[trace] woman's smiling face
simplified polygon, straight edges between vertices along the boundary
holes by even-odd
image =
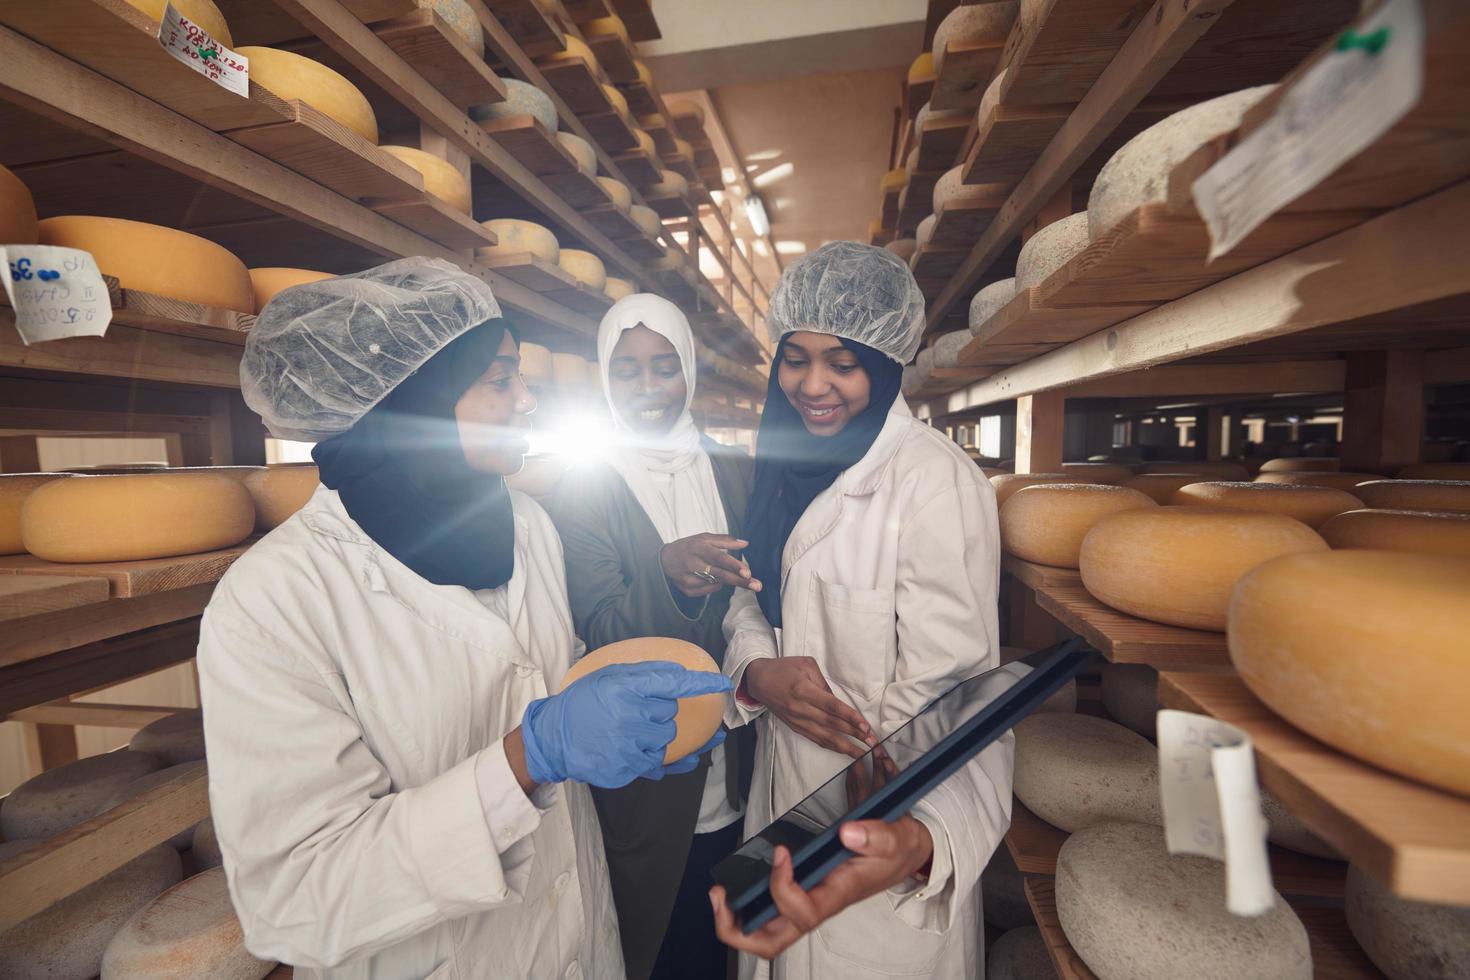
[[[812,435],[832,436],[841,432],[851,420],[868,407],[871,393],[871,380],[855,354],[843,346],[839,338],[830,334],[796,331],[786,335],[781,361],[777,367],[779,386]]]
[[[610,399],[621,419],[635,431],[654,436],[667,434],[684,410],[688,392],[681,359],[669,340],[640,324],[622,332],[609,360],[608,383]]]

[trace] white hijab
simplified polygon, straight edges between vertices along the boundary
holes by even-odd
[[[611,307],[601,321],[597,341],[599,366],[604,393],[607,398],[618,440],[606,458],[624,480],[666,544],[699,533],[728,533],[724,507],[715,481],[711,462],[700,442],[700,434],[689,411],[695,392],[697,372],[695,342],[686,317],[673,303],[653,294],[641,293],[624,297]],[[667,433],[652,438],[634,429],[621,416],[609,393],[610,360],[623,332],[641,325],[670,341],[679,356],[686,383],[686,400],[679,416]]]

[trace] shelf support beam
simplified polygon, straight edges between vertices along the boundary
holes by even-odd
[[[1023,396],[1017,399],[1016,425],[1016,446],[1014,472],[1018,474],[1031,473],[1060,472],[1063,459],[1066,396],[1061,390],[1050,390],[1036,394]]]
[[[1347,386],[1344,399],[1343,434],[1340,452],[1343,471],[1392,473],[1420,459],[1424,424],[1424,352],[1417,350],[1350,352],[1347,359]]]

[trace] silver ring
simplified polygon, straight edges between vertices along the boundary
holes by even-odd
[[[718,579],[710,572],[710,565],[704,570],[694,572],[695,576],[708,583],[714,585],[720,584]]]

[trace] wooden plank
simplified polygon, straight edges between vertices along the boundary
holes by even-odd
[[[991,183],[1016,183],[1028,173],[1041,151],[1049,144],[1074,109],[1072,105],[1011,106],[999,104],[990,108],[984,118],[977,120],[976,135],[962,164],[964,182],[972,184]]]
[[[73,579],[105,579],[109,584],[111,597],[117,599],[134,598],[217,582],[224,573],[248,548],[253,540],[232,547],[199,554],[143,560],[68,564],[47,561],[32,555],[16,555],[0,557],[0,576],[54,576]]]
[[[1031,874],[1055,875],[1057,853],[1070,835],[1038,817],[1016,798],[1012,802],[1011,821],[1005,836],[1005,843],[1020,872]]]
[[[1045,877],[1032,877],[1025,880],[1023,888],[1059,980],[1097,980],[1096,976],[1075,953],[1062,930],[1057,912],[1054,881]]]
[[[112,287],[109,292],[113,310],[113,325],[239,345],[243,345],[245,337],[255,320],[254,315],[212,307],[141,291],[116,287],[116,280],[103,274]],[[0,309],[10,311],[8,298],[0,293]]]
[[[609,153],[614,155],[632,150],[638,147],[638,141],[628,118],[611,107],[610,102],[608,110],[603,112],[588,112],[581,115],[582,121],[596,144],[600,145]]]
[[[1187,629],[1146,621],[1112,609],[1091,596],[1079,583],[1075,585],[1053,584],[1036,590],[1040,606],[1072,631],[1082,636],[1108,660],[1117,663],[1146,664],[1160,670],[1208,670],[1230,667],[1230,661],[1224,634]]]
[[[1346,370],[1344,361],[1333,359],[1226,363],[1181,363],[1167,365],[1067,387],[1069,398],[1106,398],[1162,396],[1272,395],[1287,392],[1338,392],[1344,389]]]
[[[593,205],[583,210],[583,215],[589,222],[631,254],[636,256],[632,248],[627,244],[627,240],[636,238],[642,235],[641,229],[631,218],[627,212],[610,203],[600,205]],[[656,258],[663,253],[659,248],[656,253],[646,257]]]
[[[375,212],[447,248],[459,251],[491,246],[497,243],[497,238],[470,215],[464,213],[434,195],[424,193],[413,199],[405,199],[368,202],[369,207]]]
[[[591,20],[614,15],[614,11],[609,5],[608,0],[562,0],[562,5],[569,17],[577,24],[584,24]]]
[[[971,122],[964,117],[935,119],[932,115],[925,120],[924,128],[917,134],[918,155],[916,169],[922,171],[945,171],[954,166],[962,148]]]
[[[213,590],[214,582],[183,589],[154,594],[134,599],[112,599],[88,606],[85,617],[63,610],[7,621],[5,634],[0,640],[0,666],[12,665],[52,655],[61,651],[109,640],[130,633],[200,616]],[[39,698],[43,701],[67,692],[59,692]],[[0,582],[12,577],[0,574]]]
[[[1263,785],[1316,833],[1349,859],[1383,881],[1395,895],[1424,901],[1455,904],[1470,904],[1470,799],[1414,782],[1349,757],[1299,731],[1270,711],[1235,675],[1161,673],[1159,688],[1160,701],[1167,706],[1206,714],[1245,729],[1255,745],[1257,770]]]
[[[938,278],[946,280],[959,266],[969,251],[962,247],[945,247],[927,243],[918,247],[910,261],[910,268],[914,275],[921,283],[926,280]]]
[[[566,46],[564,33],[556,18],[546,12],[537,0],[484,0],[485,4],[507,31],[529,55],[563,50]]]
[[[1419,462],[1425,427],[1425,395],[1424,386],[1425,352],[1420,350],[1351,352],[1347,354],[1342,433],[1339,455],[1346,470],[1391,473],[1406,465]]]
[[[198,618],[176,621],[172,617],[162,625],[146,630],[75,646],[49,637],[55,652],[10,663],[0,660],[0,718],[21,709],[71,695],[109,686],[193,658],[198,644]],[[151,598],[136,600],[120,600],[97,608],[105,610],[115,604],[129,603],[148,604]]]
[[[18,710],[8,715],[6,720],[40,724],[75,726],[79,725],[131,729],[141,728],[153,722],[177,713],[180,709],[172,707],[159,707],[62,700]]]
[[[644,189],[660,182],[662,178],[658,158],[640,148],[630,152],[616,155],[614,159],[635,188]]]
[[[553,174],[578,173],[577,161],[560,141],[535,117],[527,114],[510,117],[484,120],[476,124],[532,174],[542,177]]]
[[[239,44],[244,44],[273,45],[303,37],[308,32],[298,22],[270,3],[261,3],[257,0],[214,0],[231,27],[232,34]],[[356,17],[366,23],[404,16],[417,9],[416,0],[341,0],[342,5]]]
[[[1048,566],[1026,561],[1008,553],[1002,553],[1002,566],[1003,570],[1028,587],[1034,589],[1048,587],[1053,585],[1080,586],[1080,573],[1075,569]]]
[[[949,43],[941,60],[936,52],[936,61],[943,61],[936,73],[933,90],[928,101],[935,110],[965,110],[977,107],[1000,62],[1004,45],[999,42],[967,42],[957,41]]]
[[[1015,472],[1019,474],[1060,472],[1063,458],[1065,394],[1059,391],[1050,391],[1034,396],[1024,396],[1016,400],[1016,424]]]
[[[1043,105],[1081,102],[1151,9],[1151,4],[1137,0],[1047,0],[1024,6],[1007,42],[1001,61],[1007,71],[1000,102],[1011,105]]]
[[[422,9],[406,16],[373,24],[372,29],[382,41],[458,107],[503,102],[507,97],[507,90],[504,84],[487,65],[481,53],[473,49],[433,9]]]
[[[139,379],[219,387],[239,388],[240,345],[202,340],[112,324],[104,337],[67,338],[26,347],[15,330],[13,312],[0,308],[0,366],[76,374]]]
[[[696,207],[686,197],[672,194],[646,198],[646,204],[664,219],[668,220],[686,218],[697,211]]]
[[[613,107],[601,86],[604,82],[599,69],[576,56],[568,56],[553,60],[541,59],[536,63],[546,80],[562,98],[570,110],[579,117],[604,112],[612,111]]]
[[[601,34],[583,33],[583,39],[588,45],[611,80],[620,84],[638,81],[638,74],[632,51],[622,37],[615,34]]]
[[[559,266],[549,263],[530,253],[518,253],[492,258],[485,261],[488,266],[507,278],[539,293],[547,293],[559,290],[577,290],[578,280]]]
[[[613,300],[600,290],[594,290],[586,284],[578,282],[575,288],[551,289],[546,292],[549,297],[560,304],[589,316],[600,318],[613,304]]]
[[[109,596],[109,584],[107,579],[82,577],[64,579],[42,576],[20,575],[0,575],[0,624],[48,613],[72,609],[106,601]]]
[[[616,13],[624,22],[633,40],[637,42],[659,40],[662,36],[654,14],[650,0],[612,0]]]
[[[636,117],[642,117],[661,112],[659,107],[660,103],[656,90],[645,84],[640,80],[623,84],[621,88],[629,104],[630,110]]]
[[[947,202],[935,211],[936,220],[929,242],[934,245],[964,245],[968,256],[968,246],[981,235],[994,219],[1009,193],[1009,188],[1004,185],[977,185],[974,190]]]

